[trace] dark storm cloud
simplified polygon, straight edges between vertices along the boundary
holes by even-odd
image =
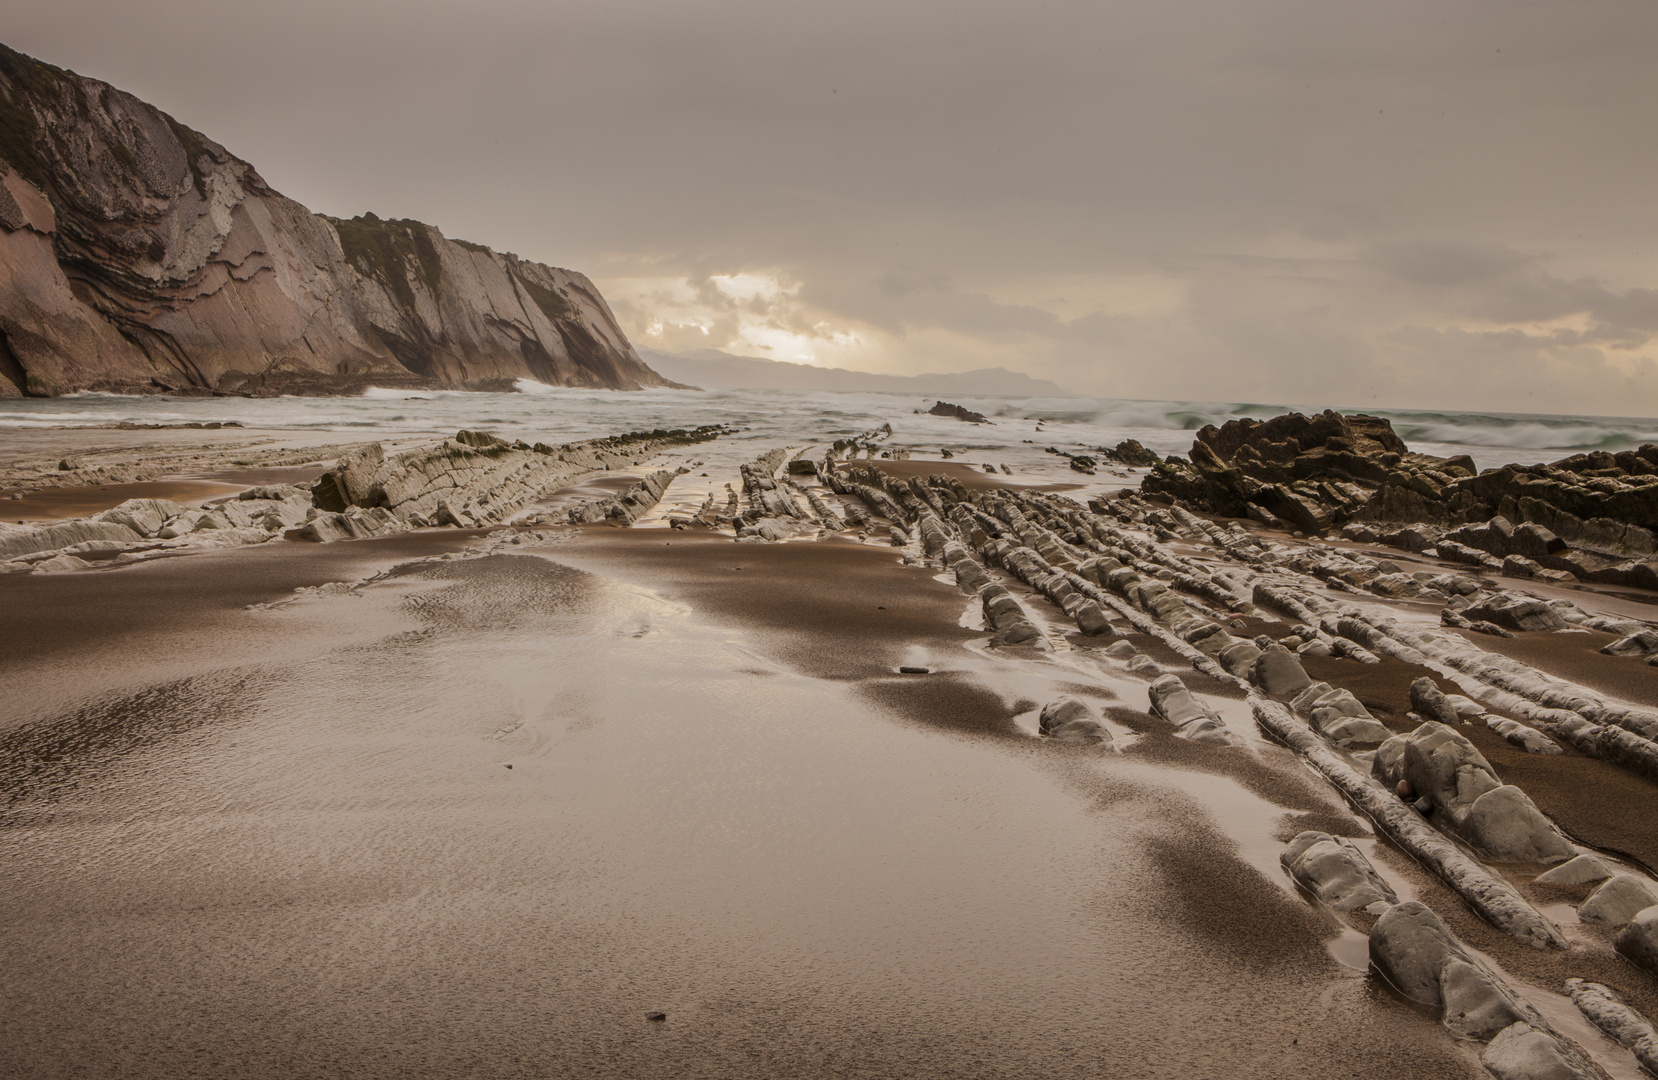
[[[1517,354],[1567,392],[1558,407],[1626,411],[1653,349],[1658,153],[1648,119],[1658,76],[1646,53],[1657,17],[1648,1],[1547,4],[1410,0],[1383,6],[1280,0],[1251,3],[543,3],[122,3],[69,0],[10,13],[6,43],[137,92],[253,161],[276,187],[321,211],[422,217],[452,234],[594,273],[639,340],[899,370],[1015,365],[1083,391],[1317,402],[1356,388],[1387,403],[1502,407],[1529,390],[1457,375]],[[1658,411],[1658,391],[1641,390],[1640,411]]]

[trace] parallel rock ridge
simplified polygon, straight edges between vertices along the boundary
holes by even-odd
[[[524,377],[552,385],[629,389],[670,385],[640,360],[599,292],[585,276],[443,236],[436,228],[416,221],[323,217],[272,190],[248,162],[130,94],[0,47],[0,396],[47,396],[79,390],[270,395],[354,392],[367,386],[505,389]]]

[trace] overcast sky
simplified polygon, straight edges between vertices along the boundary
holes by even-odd
[[[252,162],[275,188],[320,212],[421,218],[450,234],[591,274],[641,347],[704,348],[879,371],[921,372],[1006,365],[1080,392],[1121,397],[1657,415],[1658,399],[1658,6],[1651,1],[1179,0],[1123,2],[546,2],[63,0],[14,8],[3,23],[7,45],[138,94]]]

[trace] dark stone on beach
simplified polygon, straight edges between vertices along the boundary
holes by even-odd
[[[900,666],[898,670],[903,674],[930,674],[930,668],[917,666]]]
[[[1148,467],[1156,464],[1161,460],[1157,454],[1149,450],[1136,440],[1127,439],[1118,443],[1114,449],[1105,453],[1105,456],[1130,467]]]
[[[965,422],[985,424],[992,423],[984,415],[967,409],[961,406],[944,402],[940,399],[929,411],[930,415],[952,417]]]
[[[661,1022],[667,1020],[667,1013],[659,1011],[654,1011],[646,1014],[646,1021]]]

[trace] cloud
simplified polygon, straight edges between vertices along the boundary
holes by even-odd
[[[1508,247],[1472,243],[1453,239],[1382,242],[1370,250],[1369,261],[1384,271],[1407,282],[1432,286],[1463,285],[1509,276],[1533,261]]]
[[[1132,396],[1492,407],[1520,392],[1499,374],[1504,363],[1584,410],[1658,413],[1658,393],[1641,374],[1658,328],[1658,204],[1650,197],[1658,144],[1648,136],[1658,70],[1649,60],[1650,0],[1583,0],[1571,7],[1451,5],[1425,0],[1386,3],[1063,0],[1032,7],[964,0],[783,4],[746,0],[554,5],[528,0],[369,0],[202,7],[199,0],[62,0],[9,12],[7,44],[135,91],[254,162],[276,187],[323,213],[420,217],[457,236],[590,273],[641,344],[739,351],[890,372],[1012,366],[1084,392]]]

